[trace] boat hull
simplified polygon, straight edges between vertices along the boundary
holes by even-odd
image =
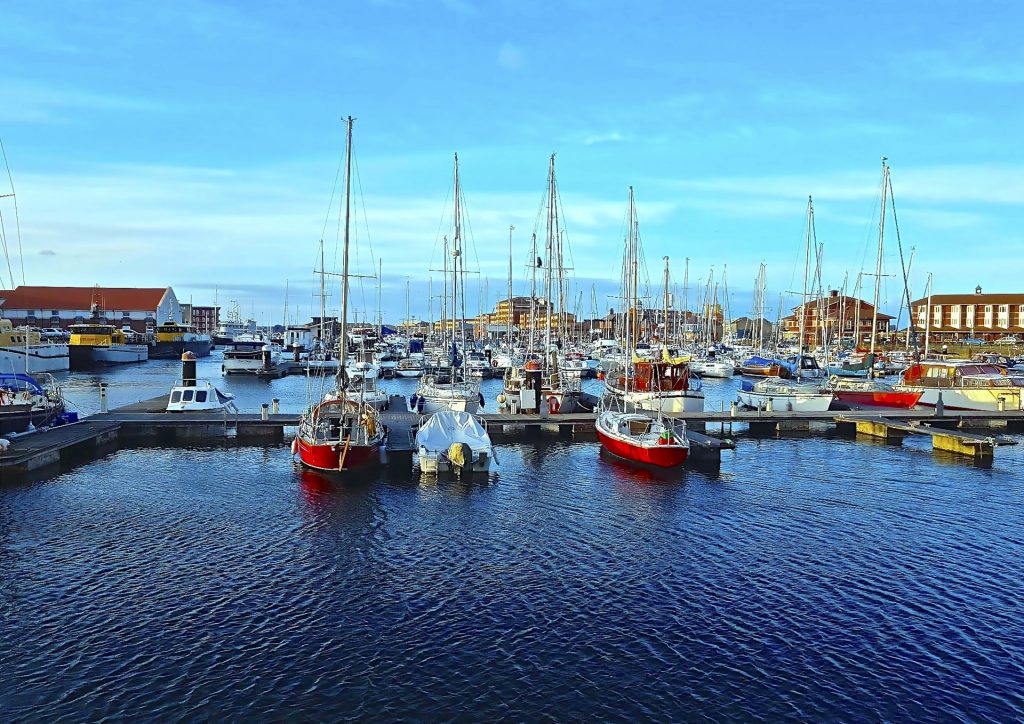
[[[61,371],[67,371],[70,366],[69,348],[67,344],[40,344],[38,345],[29,345],[27,350],[28,374]],[[0,348],[0,371],[5,372],[15,371],[26,372],[26,348],[5,346]]]
[[[610,453],[626,461],[665,468],[677,467],[684,464],[688,456],[688,448],[676,445],[664,445],[646,446],[633,444],[605,432],[597,427],[597,435],[603,447]]]
[[[186,352],[190,352],[199,357],[209,356],[213,345],[212,339],[200,340],[179,341],[167,342],[158,342],[150,348],[149,359],[178,359]]]
[[[781,393],[764,393],[742,390],[738,394],[738,399],[741,404],[752,409],[766,409],[770,399],[774,411],[815,412],[827,412],[833,400],[833,395],[797,395]]]
[[[692,390],[669,392],[617,392],[609,390],[622,400],[640,410],[654,412],[659,412],[670,415],[687,412],[704,412],[704,395],[702,391]]]
[[[127,345],[115,344],[106,347],[77,345],[70,345],[69,350],[69,367],[73,370],[86,369],[97,366],[143,362],[148,359],[148,345]]]
[[[835,400],[843,404],[853,406],[881,407],[903,409],[913,408],[921,398],[921,393],[917,392],[882,391],[846,391],[841,390],[834,392]]]
[[[296,441],[297,453],[301,464],[309,468],[325,472],[339,472],[364,467],[379,462],[380,443],[376,442],[370,445],[350,445],[346,453],[343,443],[311,444],[297,436]],[[344,461],[341,460],[344,453]]]
[[[1004,410],[1022,410],[1022,402],[1020,388],[966,388],[899,386],[901,391],[918,391],[922,393],[918,404],[930,407],[936,407],[941,392],[944,409],[974,411],[1000,411],[1000,398],[1004,399],[1002,405]]]

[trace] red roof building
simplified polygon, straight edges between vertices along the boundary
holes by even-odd
[[[172,288],[47,287],[43,286],[21,286],[0,295],[0,314],[17,326],[23,325],[46,328],[65,328],[72,324],[98,319],[102,322],[120,327],[129,326],[137,332],[153,331],[155,326],[165,321],[181,321],[181,309]]]

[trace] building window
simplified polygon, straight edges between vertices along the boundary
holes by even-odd
[[[917,314],[917,320],[919,328],[925,328],[927,321],[927,308],[924,304],[918,307]]]
[[[932,325],[935,327],[942,327],[942,305],[934,305],[932,309]]]
[[[1010,324],[1009,304],[1004,304],[999,306],[999,326],[1005,329],[1009,328]]]
[[[952,305],[950,312],[950,326],[954,328],[959,328],[961,324],[961,313],[962,309],[960,305]]]
[[[967,305],[967,326],[972,329],[975,327],[976,321],[976,310],[975,305]]]
[[[1019,305],[1018,310],[1018,326],[1024,327],[1024,305]]]
[[[993,305],[985,305],[984,310],[984,326],[989,328],[993,327]]]

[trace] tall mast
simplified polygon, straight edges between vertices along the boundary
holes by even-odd
[[[625,334],[627,362],[627,367],[632,363],[634,342],[634,325],[630,318],[631,313],[635,314],[635,291],[633,287],[633,276],[632,268],[635,262],[635,213],[633,187],[630,185],[628,193],[628,230],[626,248],[627,283],[625,298],[626,307]],[[626,392],[628,389],[631,375],[625,374]]]
[[[513,311],[514,307],[513,300],[513,272],[512,265],[513,253],[512,244],[513,232],[515,228],[514,225],[509,225],[509,248],[508,271],[508,283],[507,288],[508,298],[507,321],[506,343],[511,349],[512,339]]]
[[[383,325],[382,320],[381,292],[382,278],[382,260],[378,259],[377,297],[377,333],[383,338],[383,333],[382,329]]]
[[[528,354],[534,351],[535,345],[536,310],[536,273],[538,257],[537,254],[537,237],[535,232],[531,236],[531,284],[530,307],[529,315],[530,317],[530,332],[527,353]]]
[[[927,358],[930,352],[930,330],[932,315],[932,285],[933,279],[932,274],[930,271],[927,276],[926,294],[927,300],[925,334],[925,357]],[[973,331],[974,324],[973,317],[970,321],[970,326]]]
[[[347,125],[346,142],[345,208],[345,218],[343,244],[342,288],[339,351],[339,367],[337,375],[337,384],[339,389],[344,389],[347,383],[346,363],[347,353],[347,321],[349,286],[349,270],[351,186],[352,134],[354,119],[349,115],[346,120]]]
[[[809,265],[811,246],[811,233],[813,222],[813,201],[809,195],[808,199],[806,233],[805,254],[805,260],[802,295],[799,309],[800,313],[799,338],[799,353],[803,354],[805,350],[805,341],[807,308]]]
[[[460,314],[459,320],[459,338],[461,342],[462,350],[466,350],[465,329],[465,299],[464,290],[459,288],[459,281],[461,274],[462,253],[461,246],[461,194],[458,164],[458,157],[456,152],[454,160],[454,194],[455,198],[454,215],[454,237],[452,253],[453,261],[452,265],[453,307],[453,324],[456,314]],[[451,380],[455,381],[454,372],[454,363],[458,353],[452,356],[453,376]],[[456,338],[453,330],[452,340],[454,344]]]
[[[325,268],[324,265],[324,242],[321,237],[320,244],[320,316],[319,334],[321,349],[321,353],[326,352],[326,343],[324,337],[324,328],[326,312]]]
[[[879,227],[879,237],[876,262],[873,317],[872,322],[870,354],[875,352],[880,285],[882,270],[882,260],[885,222],[887,202],[888,181],[889,171],[886,157],[882,157],[883,176],[882,187],[882,197]]]
[[[669,277],[670,273],[669,268],[669,256],[663,257],[664,265],[664,323],[662,339],[663,346],[667,349],[668,345],[669,325]]]
[[[556,233],[554,217],[554,164],[555,154],[551,154],[549,164],[548,193],[547,220],[546,255],[547,267],[545,273],[546,330],[544,356],[544,369],[547,370],[547,362],[551,346],[551,317],[553,308],[551,289],[553,282],[552,273],[553,275],[552,264],[555,253]]]

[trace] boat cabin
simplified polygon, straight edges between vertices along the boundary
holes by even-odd
[[[96,324],[77,324],[68,326],[71,333],[70,345],[74,345],[103,347],[115,344],[127,344],[127,338],[123,330],[117,328],[112,325]]]

